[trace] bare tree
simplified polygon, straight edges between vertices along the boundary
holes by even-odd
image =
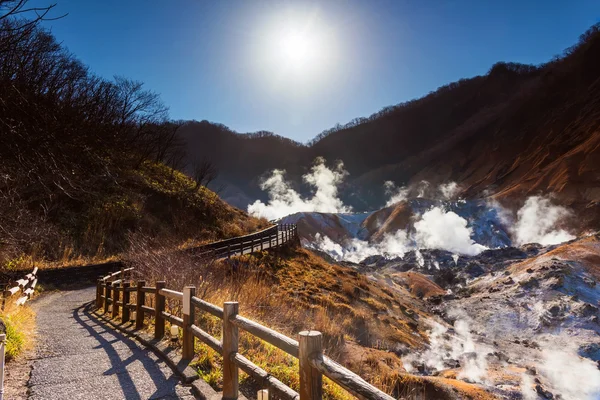
[[[56,17],[49,17],[51,11],[56,5],[56,3],[46,6],[34,7],[27,7],[28,0],[0,0],[0,23],[4,32],[3,38],[0,42],[0,52],[8,49],[21,39],[22,36],[29,33],[42,21],[56,20],[64,17],[66,14]],[[11,20],[19,20],[18,24],[5,25],[4,22]]]
[[[160,99],[158,94],[150,90],[145,90],[142,82],[132,80],[119,76],[115,76],[114,81],[120,95],[121,119],[120,123],[123,125],[132,122],[142,125],[165,122],[167,118],[168,109]]]
[[[217,178],[218,174],[218,170],[212,161],[206,158],[201,159],[193,161],[192,166],[192,178],[196,181],[195,189],[201,186],[207,187],[213,180]]]

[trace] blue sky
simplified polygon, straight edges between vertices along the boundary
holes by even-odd
[[[108,78],[118,74],[145,82],[147,87],[161,94],[174,119],[204,119],[222,123],[239,132],[266,130],[300,141],[307,141],[323,130],[358,117],[370,115],[383,107],[422,96],[442,85],[463,78],[484,74],[497,60],[539,64],[548,60],[576,42],[579,35],[600,19],[600,0],[557,1],[438,1],[330,0],[324,1],[160,0],[52,0],[58,3],[55,14],[69,13],[66,18],[46,23],[57,38],[97,74]],[[305,43],[313,57],[290,70],[273,46],[288,24],[301,27],[311,37]],[[43,0],[33,0],[33,4],[48,4]]]

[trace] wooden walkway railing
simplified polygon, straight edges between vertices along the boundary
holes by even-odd
[[[297,228],[295,224],[286,224],[282,225],[274,225],[264,230],[251,234],[237,237],[216,242],[190,249],[190,250],[197,254],[207,254],[218,257],[229,257],[233,255],[246,254],[259,250],[278,247],[291,241],[297,237]]]
[[[2,310],[4,310],[6,301],[9,298],[18,293],[22,295],[14,302],[18,305],[23,305],[33,294],[38,280],[37,277],[38,268],[35,267],[32,272],[28,274],[23,278],[16,281],[16,286],[12,287],[8,289],[4,290],[2,302]]]
[[[393,400],[393,398],[370,384],[360,377],[324,355],[323,350],[321,333],[316,331],[303,331],[298,334],[298,340],[293,339],[238,314],[239,302],[225,302],[222,307],[211,304],[196,296],[196,286],[185,286],[181,292],[166,288],[166,281],[156,282],[155,286],[147,286],[145,281],[132,282],[127,277],[133,269],[126,269],[100,279],[97,284],[96,307],[115,318],[121,318],[122,324],[135,320],[135,329],[144,328],[144,315],[154,317],[154,338],[161,339],[165,336],[165,322],[181,327],[183,339],[182,357],[191,360],[194,356],[194,344],[197,339],[223,356],[223,399],[238,399],[239,370],[244,371],[267,389],[271,399],[298,400],[312,400],[323,399],[322,377],[326,376],[352,394],[361,399]],[[238,341],[240,329],[269,343],[294,357],[299,359],[300,392],[296,392],[239,353]],[[205,312],[222,320],[222,337],[220,341],[195,324],[197,312]],[[165,311],[166,298],[181,302],[181,316]],[[279,231],[278,235],[288,230],[287,240],[294,237],[296,228],[293,226]],[[154,307],[147,306],[147,296],[154,296]],[[239,243],[248,243],[247,239]]]

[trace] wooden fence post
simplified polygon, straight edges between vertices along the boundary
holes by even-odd
[[[144,322],[144,311],[141,309],[145,302],[145,292],[142,291],[142,289],[145,285],[145,281],[137,281],[136,302],[136,320],[135,329],[138,330],[143,328]]]
[[[162,312],[165,311],[165,296],[160,294],[160,290],[165,288],[167,282],[163,281],[156,282],[155,307],[155,339],[161,339],[164,337],[165,327],[165,320],[163,316],[162,317]]]
[[[102,296],[103,288],[102,283],[103,283],[102,279],[98,279],[97,283],[96,294],[96,307],[98,310],[102,308]]]
[[[4,399],[3,398],[4,388],[5,366],[5,362],[6,340],[6,334],[1,332],[0,337],[0,400]]]
[[[239,336],[238,327],[231,323],[229,319],[237,315],[239,308],[238,302],[224,302],[222,343],[223,351],[223,399],[228,400],[234,400],[238,398],[238,389],[239,381],[237,365],[231,361],[232,354],[238,353],[238,340]]]
[[[112,285],[113,296],[112,305],[112,318],[116,318],[118,315],[119,311],[119,307],[118,303],[119,299],[119,283],[115,284],[114,282]]]
[[[122,323],[128,323],[130,319],[130,310],[129,306],[130,300],[130,295],[131,293],[127,290],[129,289],[131,285],[130,281],[126,281],[122,283],[123,294],[122,292],[122,296],[123,301],[122,316]]]
[[[11,292],[7,290],[4,290],[3,293],[2,301],[2,305],[1,308],[3,312],[5,308],[6,300],[9,296],[10,298]]]
[[[195,296],[196,290],[195,286],[186,286],[183,290],[183,341],[182,358],[184,359],[191,360],[194,355],[194,346],[195,338],[191,330],[191,326],[194,322],[195,318],[195,308],[191,302],[191,297]]]
[[[299,333],[299,354],[300,400],[322,400],[322,376],[321,372],[311,366],[309,358],[322,356],[323,352],[322,343],[322,334],[317,331],[303,331]]]
[[[104,313],[108,313],[109,311],[109,305],[111,294],[111,283],[107,281],[105,284],[105,290],[104,309]]]

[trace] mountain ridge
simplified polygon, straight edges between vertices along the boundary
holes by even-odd
[[[311,190],[301,179],[317,156],[331,162],[342,160],[349,175],[340,188],[340,197],[359,212],[379,208],[385,201],[384,182],[390,180],[399,185],[413,184],[425,180],[434,184],[456,181],[468,198],[491,195],[513,207],[524,195],[555,192],[560,201],[582,214],[582,226],[590,226],[598,222],[597,209],[600,198],[600,174],[595,159],[600,156],[600,140],[598,106],[600,99],[600,28],[596,25],[582,35],[578,44],[566,50],[564,55],[539,66],[500,62],[495,64],[487,74],[451,83],[421,98],[386,108],[366,118],[359,118],[324,132],[306,145],[272,134],[235,135],[232,131],[206,121],[190,123],[183,133],[191,156],[211,159],[220,171],[218,182],[231,189],[223,198],[242,209],[256,199],[267,200],[267,194],[260,190],[261,179],[273,169],[284,169],[287,178],[299,193],[306,195]],[[220,140],[219,133],[228,140],[227,152],[221,154],[205,139]]]

